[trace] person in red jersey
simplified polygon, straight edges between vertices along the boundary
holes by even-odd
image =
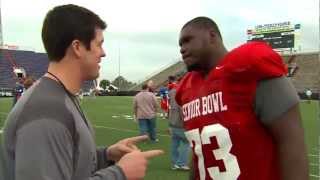
[[[308,180],[308,168],[303,129],[301,124],[299,106],[299,99],[292,84],[286,77],[287,71],[281,57],[266,44],[262,42],[249,42],[228,52],[225,47],[218,27],[214,21],[206,17],[198,17],[186,23],[181,30],[179,39],[180,51],[188,71],[179,84],[176,96],[176,101],[182,108],[185,133],[193,149],[193,168],[191,179],[202,180],[281,180]]]
[[[176,78],[176,77],[171,75],[171,76],[168,77],[168,83],[167,87],[170,92],[171,89],[175,89],[177,87]]]

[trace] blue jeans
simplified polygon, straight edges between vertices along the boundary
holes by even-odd
[[[171,157],[172,165],[184,166],[186,165],[187,167],[188,164],[189,154],[191,147],[190,149],[190,145],[184,133],[184,129],[178,128],[171,128],[172,140],[171,153]]]
[[[140,119],[138,120],[139,124],[140,131],[140,135],[143,135],[148,134],[151,140],[152,141],[156,141],[157,137],[156,136],[156,118],[151,118],[153,119]]]

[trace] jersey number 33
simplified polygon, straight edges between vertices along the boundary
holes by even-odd
[[[240,170],[236,156],[230,153],[232,147],[232,143],[230,137],[228,129],[224,127],[220,124],[215,124],[206,126],[202,129],[201,133],[198,128],[196,129],[190,130],[185,133],[191,145],[194,150],[194,152],[198,159],[198,164],[200,180],[206,180],[206,172],[207,170],[211,179],[216,180],[236,180],[240,174]],[[212,150],[212,153],[216,160],[222,160],[225,167],[225,171],[221,172],[218,166],[208,167],[205,166],[204,157],[202,146],[211,144],[211,140],[212,136],[216,138],[218,145],[217,149]],[[204,156],[208,156],[207,154]]]

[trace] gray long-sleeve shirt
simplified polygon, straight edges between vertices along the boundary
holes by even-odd
[[[170,90],[168,95],[169,97],[169,106],[170,104],[169,112],[169,116],[168,120],[169,124],[170,127],[179,128],[183,128],[182,112],[181,108],[177,103],[175,99],[176,93],[176,89],[171,89],[173,90]]]
[[[45,77],[43,77],[40,81],[25,93],[11,111],[6,122],[3,134],[2,149],[0,152],[1,164],[0,169],[0,179],[3,180],[98,180],[121,180],[126,179],[121,169],[117,166],[111,164],[106,157],[105,148],[97,149],[94,138],[94,132],[89,122],[82,116],[75,103],[73,102],[75,97],[70,96],[58,82]]]

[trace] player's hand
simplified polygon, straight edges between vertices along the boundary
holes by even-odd
[[[108,148],[106,151],[108,159],[118,162],[125,154],[130,153],[134,151],[140,151],[138,147],[135,145],[138,143],[146,140],[149,139],[147,135],[143,135],[143,136],[132,137],[130,138],[124,139],[109,147]]]
[[[142,180],[144,177],[146,173],[147,168],[148,160],[152,158],[163,154],[164,152],[161,150],[152,150],[143,152],[138,151],[134,151],[123,156],[120,160],[117,165],[121,168],[128,180]]]

